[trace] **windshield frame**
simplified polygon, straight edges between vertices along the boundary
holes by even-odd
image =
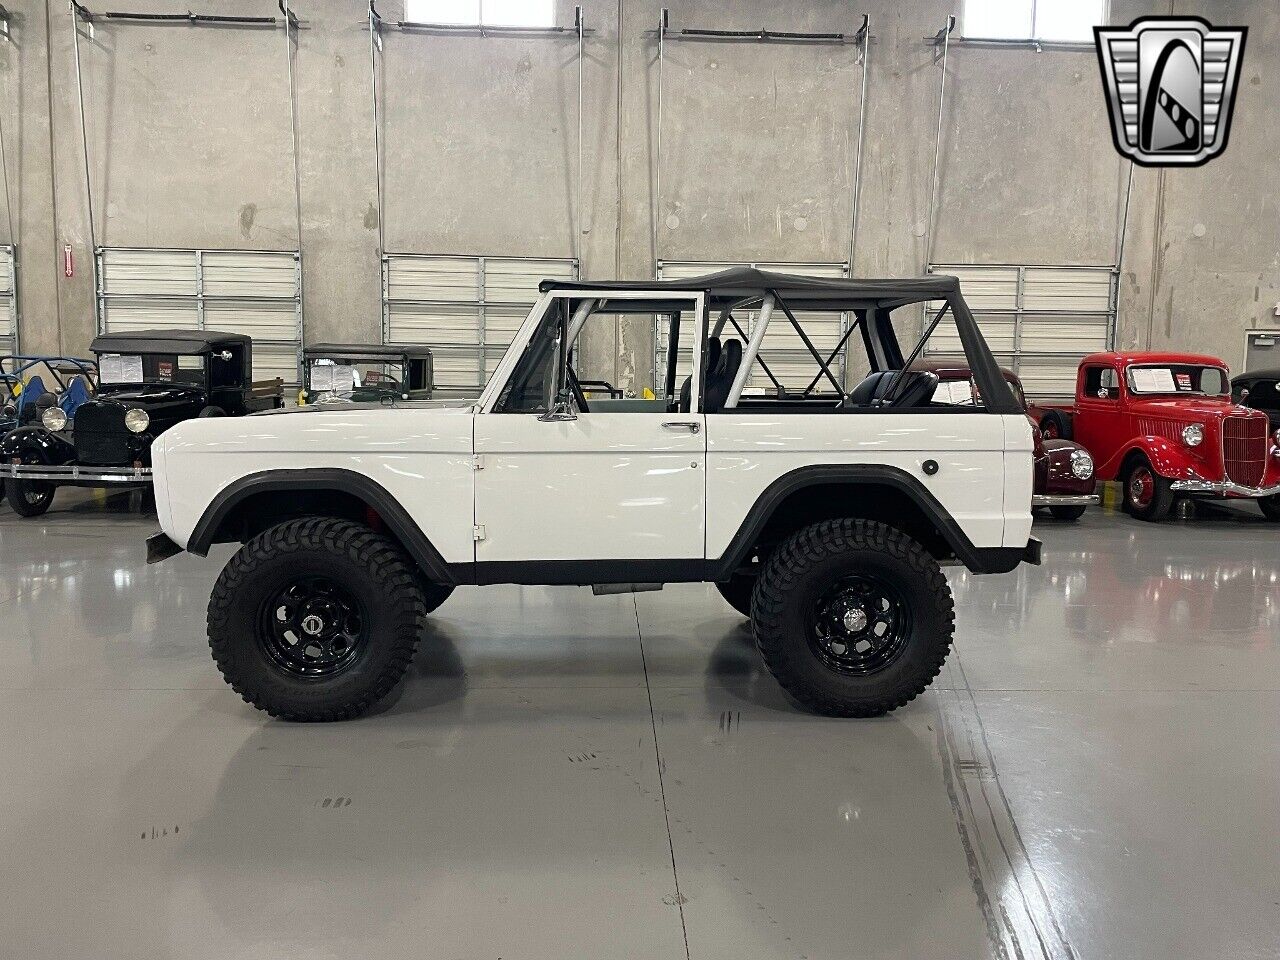
[[[1137,398],[1162,397],[1176,397],[1187,396],[1214,399],[1230,399],[1231,393],[1230,374],[1226,367],[1213,364],[1192,363],[1160,362],[1150,363],[1132,364],[1126,367],[1124,374],[1125,387],[1130,396]],[[1176,374],[1180,370],[1191,369],[1201,371],[1200,378],[1205,370],[1216,370],[1221,374],[1224,390],[1218,393],[1207,393],[1200,389],[1190,390],[1176,390]],[[1137,389],[1134,385],[1132,373],[1136,369],[1167,369],[1175,378],[1175,389],[1171,391],[1149,391]]]

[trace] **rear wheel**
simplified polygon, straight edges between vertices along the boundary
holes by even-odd
[[[1052,410],[1045,414],[1040,423],[1041,434],[1046,439],[1072,439],[1072,431],[1069,419],[1061,411]]]
[[[4,484],[5,497],[13,510],[22,517],[34,517],[44,514],[52,504],[56,488],[52,483],[42,481],[24,480],[10,478]]]
[[[745,617],[751,618],[751,600],[753,591],[758,578],[754,576],[735,575],[726,581],[716,583],[716,588],[729,605]]]
[[[1267,519],[1273,522],[1280,522],[1280,495],[1276,495],[1262,498],[1258,501],[1261,511]]]
[[[387,694],[403,675],[415,651],[426,610],[416,573],[393,541],[361,525],[331,518],[307,518],[283,523],[251,539],[227,564],[215,585],[209,604],[208,629],[212,654],[225,679],[246,701],[278,718],[301,721],[328,721],[358,716]]]
[[[922,546],[895,528],[868,520],[845,519],[827,521],[802,529],[781,544],[769,558],[753,596],[752,610],[755,639],[768,668],[793,697],[810,709],[829,716],[868,717],[882,715],[916,698],[938,673],[949,652],[954,628],[954,609],[950,589],[936,561]]]
[[[1167,516],[1172,506],[1174,498],[1169,480],[1157,474],[1144,456],[1133,462],[1125,476],[1124,483],[1124,502],[1126,511],[1138,519],[1151,522],[1162,520]]]
[[[1051,506],[1050,511],[1053,517],[1059,521],[1072,522],[1079,520],[1085,513],[1086,507],[1082,505],[1074,506]]]

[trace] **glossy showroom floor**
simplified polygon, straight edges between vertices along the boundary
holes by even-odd
[[[928,695],[883,721],[833,721],[797,713],[762,672],[743,621],[701,585],[605,599],[578,588],[460,590],[435,616],[408,682],[376,716],[343,725],[304,726],[268,721],[225,688],[209,658],[202,624],[210,585],[230,551],[145,567],[140,543],[155,521],[129,500],[64,490],[45,519],[26,521],[0,509],[0,956],[19,958],[628,958],[1080,958],[1276,958],[1280,948],[1280,533],[1248,507],[1154,527],[1095,511],[1078,525],[1038,524],[1047,563],[999,579],[952,575],[958,602],[957,653]]]

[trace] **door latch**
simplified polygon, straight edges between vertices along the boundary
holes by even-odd
[[[675,431],[682,430],[686,430],[691,434],[698,434],[700,431],[700,424],[696,421],[671,421],[662,423],[663,428]]]

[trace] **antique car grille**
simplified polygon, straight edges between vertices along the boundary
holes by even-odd
[[[1176,442],[1181,442],[1181,433],[1185,422],[1143,417],[1138,417],[1138,431],[1141,435],[1159,437]]]
[[[1251,487],[1259,487],[1264,475],[1268,435],[1268,421],[1265,416],[1253,417],[1230,416],[1224,419],[1222,432],[1224,463],[1227,477],[1235,483]]]
[[[90,402],[81,405],[74,415],[74,439],[78,462],[82,464],[107,465],[128,465],[131,460],[127,440],[128,433],[124,425],[124,411],[116,406]]]

